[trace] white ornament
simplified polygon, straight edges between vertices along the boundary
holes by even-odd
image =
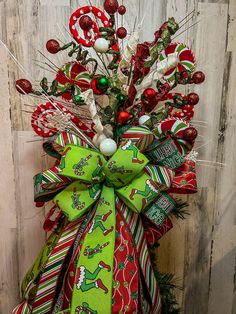
[[[115,141],[111,139],[106,139],[102,140],[102,141],[100,145],[100,150],[103,155],[108,156],[112,156],[117,150],[117,145]]]
[[[150,116],[146,115],[144,115],[140,117],[139,120],[139,125],[144,125],[149,119],[150,121]]]
[[[102,38],[98,38],[95,42],[94,44],[94,48],[97,52],[104,53],[108,51],[109,47],[109,43],[106,39]]]

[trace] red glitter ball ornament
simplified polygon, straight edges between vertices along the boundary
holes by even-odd
[[[127,36],[127,30],[123,27],[119,27],[117,30],[116,34],[118,38],[123,39]]]
[[[120,7],[119,5],[118,12],[120,15],[124,15],[126,12],[126,7],[123,5],[121,5]]]
[[[183,137],[186,141],[191,142],[195,142],[193,141],[197,138],[198,134],[197,130],[193,127],[191,127],[187,128],[184,132]]]
[[[92,28],[93,22],[91,18],[89,17],[91,16],[85,15],[81,17],[79,21],[79,24],[82,30],[87,31],[88,31]]]
[[[32,92],[33,91],[31,82],[25,79],[20,79],[16,81],[15,85],[18,92],[22,94],[28,94]]]
[[[47,41],[46,46],[47,51],[52,54],[55,54],[59,52],[61,48],[59,43],[58,41],[54,39],[51,39]]]
[[[107,13],[112,15],[116,13],[118,9],[119,5],[117,0],[105,0],[104,4],[104,8]]]
[[[199,97],[198,94],[194,93],[190,93],[187,97],[187,100],[189,105],[193,105],[193,106],[197,105],[199,101]]]
[[[145,90],[144,89],[143,96],[144,100],[148,100],[147,101],[152,99],[155,98],[156,98],[157,94],[157,93],[154,89],[150,88],[149,88]]]
[[[126,111],[122,111],[118,113],[118,117],[117,120],[119,125],[120,125],[124,124],[128,122],[130,118],[130,114]]]
[[[194,73],[192,79],[195,84],[200,84],[204,82],[205,80],[205,74],[203,73],[204,72],[198,71]]]

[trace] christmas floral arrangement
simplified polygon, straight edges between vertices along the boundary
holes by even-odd
[[[172,17],[155,32],[153,42],[139,43],[139,29],[128,34],[124,26],[116,27],[116,17],[126,14],[126,8],[115,0],[105,0],[102,9],[90,5],[81,7],[71,15],[69,25],[73,41],[62,45],[55,39],[47,40],[46,50],[53,55],[67,50],[70,60],[56,71],[55,78],[49,86],[48,79],[43,78],[38,89],[34,89],[30,81],[23,79],[16,80],[16,89],[22,94],[28,94],[45,100],[32,113],[32,127],[37,134],[45,139],[43,148],[47,154],[55,159],[54,166],[34,176],[35,201],[37,206],[44,206],[45,202],[53,201],[54,205],[46,217],[44,228],[49,236],[37,259],[24,278],[22,285],[22,303],[13,310],[14,314],[27,313],[40,314],[45,313],[98,314],[121,313],[179,313],[172,290],[172,275],[160,273],[156,264],[155,253],[160,238],[172,228],[171,215],[183,218],[185,204],[173,195],[195,193],[197,188],[193,147],[198,131],[190,124],[194,114],[194,106],[200,101],[196,92],[185,95],[176,91],[176,85],[201,84],[205,78],[203,73],[195,70],[195,58],[191,49],[184,44],[171,41],[181,26]]]

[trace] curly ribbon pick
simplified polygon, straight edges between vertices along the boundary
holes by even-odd
[[[101,154],[91,149],[71,144],[66,145],[61,160],[60,165],[58,166],[60,177],[64,177],[70,180],[69,185],[62,191],[54,197],[54,201],[60,208],[70,221],[73,221],[84,215],[96,202],[96,209],[93,220],[90,227],[90,231],[86,234],[77,266],[75,285],[73,289],[73,298],[71,313],[75,313],[75,310],[84,303],[88,304],[92,308],[96,308],[101,313],[110,313],[111,305],[113,262],[113,258],[115,235],[115,198],[117,197],[123,201],[130,209],[137,213],[141,213],[157,198],[161,191],[169,188],[173,179],[173,170],[163,166],[158,166],[148,165],[149,161],[130,140],[123,147],[119,148],[113,157],[107,162]],[[102,261],[98,256],[91,263],[84,254],[86,247],[94,243],[94,238],[98,242],[106,240],[109,244],[103,254]],[[53,194],[45,192],[45,199],[51,198]],[[95,304],[96,296],[101,300],[100,304]],[[90,288],[98,288],[92,291],[90,294]],[[40,191],[41,198],[44,194]]]
[[[135,55],[138,42],[139,42],[139,37],[138,32],[133,32],[130,36],[130,37],[122,55],[122,59],[119,64],[117,72],[118,79],[123,85],[127,85],[128,83],[128,77],[124,74],[122,70],[124,70],[130,67],[130,63],[133,56]]]
[[[94,142],[96,146],[98,144],[97,141],[100,136],[104,135],[104,127],[101,122],[100,118],[98,114],[97,107],[94,99],[94,95],[92,89],[88,89],[90,90],[85,91],[82,95],[86,104],[87,104],[89,111],[91,115],[92,120],[94,124],[93,129],[98,133],[95,135]]]

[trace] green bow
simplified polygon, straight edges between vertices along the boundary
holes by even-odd
[[[136,212],[139,213],[157,197],[160,192],[162,187],[155,177],[148,174],[144,169],[147,165],[149,161],[138,149],[131,141],[125,145],[117,150],[117,151],[109,161],[105,160],[102,154],[96,151],[86,148],[69,144],[65,148],[65,153],[62,157],[59,167],[60,170],[59,175],[75,180],[54,198],[54,202],[58,205],[71,222],[80,217],[99,199],[103,185],[111,187],[114,193],[125,202],[127,206]]]

